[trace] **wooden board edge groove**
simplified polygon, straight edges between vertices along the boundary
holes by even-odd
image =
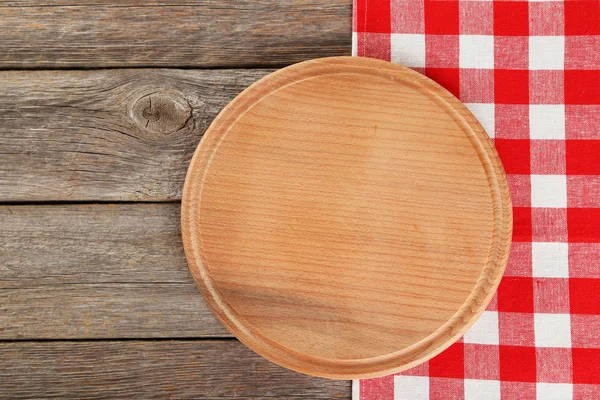
[[[492,189],[494,220],[493,244],[490,249],[487,261],[476,286],[463,305],[449,321],[432,334],[419,342],[398,352],[370,359],[354,360],[331,360],[299,353],[275,343],[239,321],[234,310],[221,299],[204,267],[198,246],[200,241],[194,228],[198,203],[202,189],[203,175],[222,137],[208,135],[203,138],[195,153],[187,173],[182,202],[182,232],[187,260],[197,285],[217,317],[240,340],[258,353],[276,363],[303,373],[331,378],[342,379],[370,378],[402,371],[419,364],[437,355],[461,337],[483,312],[491,300],[498,286],[508,259],[512,233],[512,208],[506,175],[494,146],[482,127],[463,104],[440,85],[420,74],[407,68],[382,61],[349,57],[333,57],[303,62],[277,71],[253,84],[226,106],[213,122],[209,130],[222,131],[234,121],[235,116],[250,108],[253,103],[281,85],[281,77],[287,75],[292,80],[300,80],[308,76],[328,73],[337,68],[364,70],[371,68],[379,68],[381,74],[395,79],[400,77],[421,88],[437,100],[454,109],[454,118],[473,134],[470,139],[476,148]]]

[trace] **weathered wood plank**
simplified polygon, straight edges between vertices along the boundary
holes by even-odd
[[[159,204],[127,204],[20,206],[0,206],[0,332],[0,339],[109,338],[194,337],[216,337],[231,336],[208,309],[188,272],[180,236],[179,205],[171,203]]]
[[[0,289],[0,340],[23,339],[149,338],[232,337],[211,313],[194,284],[184,284],[70,284],[55,286],[42,286],[24,289]]]
[[[221,109],[244,88],[269,72],[265,70],[225,70],[207,71],[181,70],[120,70],[78,71],[0,71],[0,193],[0,201],[62,200],[67,201],[90,200],[175,200],[180,198],[187,165],[203,132]]]
[[[63,398],[143,398],[262,398],[313,399],[350,398],[350,382],[329,380],[307,376],[284,369],[256,355],[236,340],[219,341],[200,341],[52,342],[0,343],[0,398],[13,399],[58,397]]]
[[[145,67],[209,67],[278,66],[313,58],[338,55],[349,55],[350,49],[352,0],[291,0],[277,1],[255,0],[191,0],[171,2],[161,1],[84,1],[61,0],[57,1],[8,1],[0,4],[0,68]]]
[[[175,203],[120,204],[0,206],[0,289],[29,288],[66,285],[130,283],[135,284],[188,284],[193,283],[186,264],[180,232],[180,205]]]

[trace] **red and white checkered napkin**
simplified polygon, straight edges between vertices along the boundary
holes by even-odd
[[[353,49],[355,55],[391,60],[421,71],[444,86],[462,100],[480,121],[494,141],[508,175],[514,209],[514,234],[510,260],[496,297],[480,319],[461,341],[423,365],[395,376],[354,382],[354,399],[374,399],[600,399],[600,0],[545,1],[541,0],[354,0]]]

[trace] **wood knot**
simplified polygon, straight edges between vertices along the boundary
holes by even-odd
[[[140,97],[134,104],[131,110],[131,117],[138,126],[147,131],[159,134],[169,134],[177,131],[184,127],[188,121],[192,116],[192,109],[188,102],[181,96],[172,93],[164,92],[156,92]]]

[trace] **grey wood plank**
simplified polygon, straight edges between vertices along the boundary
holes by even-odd
[[[199,293],[188,271],[180,237],[179,204],[169,203],[135,203],[127,204],[0,206],[0,339],[113,338],[192,337],[220,337],[231,336],[212,314]]]
[[[125,203],[111,204],[0,206],[0,289],[12,289],[67,285],[128,283],[135,284],[189,284],[193,282],[187,267],[181,238],[180,221],[180,205],[176,203]]]
[[[219,111],[243,89],[270,71],[266,70],[181,70],[126,69],[120,70],[68,71],[0,71],[0,201],[57,201],[105,200],[112,201],[176,200],[180,198],[188,163],[202,134]]]
[[[63,0],[59,1],[9,1],[0,3],[0,68],[18,69],[22,68],[125,67],[205,67],[280,66],[312,58],[350,54],[352,0],[191,0],[171,2],[163,1],[86,1]]]
[[[311,399],[350,398],[350,382],[329,380],[307,376],[284,369],[258,356],[235,340],[189,341],[65,342],[50,342],[0,343],[0,398],[10,399],[47,398],[51,397],[100,399],[115,398],[201,398],[205,399],[222,398],[265,398]]]
[[[152,338],[192,338],[231,337],[231,335],[211,313],[193,282],[186,285],[180,284],[71,284],[15,289],[0,289],[0,340],[79,339]]]

